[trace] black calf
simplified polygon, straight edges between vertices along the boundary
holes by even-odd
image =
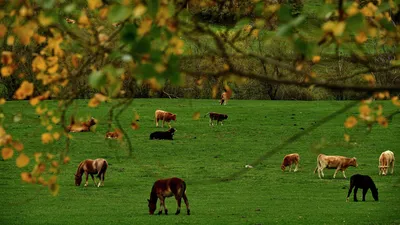
[[[355,174],[350,179],[350,188],[346,199],[348,202],[348,200],[353,188],[355,187],[354,192],[354,201],[358,201],[357,198],[357,192],[358,188],[364,189],[363,190],[363,196],[362,201],[365,201],[365,196],[369,188],[370,190],[371,188],[372,195],[375,201],[378,201],[378,190],[375,185],[373,181],[370,176],[365,175]]]
[[[167,131],[160,131],[154,132],[150,134],[150,140],[173,140],[174,132],[177,131],[173,128],[171,128]]]

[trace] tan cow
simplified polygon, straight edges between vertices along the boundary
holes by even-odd
[[[72,115],[70,124],[67,128],[68,132],[89,132],[92,126],[96,125],[96,119],[92,117],[91,118],[89,121],[85,122],[76,122],[73,116]]]
[[[380,157],[379,158],[379,175],[385,175],[388,173],[388,169],[391,168],[391,174],[393,174],[394,170],[394,165],[395,159],[394,154],[392,151],[388,150],[386,151],[381,153]]]
[[[287,166],[291,166],[289,168],[289,172],[291,172],[292,166],[294,163],[295,165],[295,167],[294,172],[298,171],[298,167],[299,161],[300,159],[299,154],[295,153],[291,154],[289,154],[285,156],[281,165],[282,172],[283,171],[285,171],[285,169]]]
[[[158,121],[161,120],[162,120],[162,127],[164,126],[164,122],[167,122],[169,127],[171,128],[170,122],[171,120],[176,121],[176,115],[172,113],[161,110],[156,110],[155,113],[155,119],[156,127],[158,127]]]
[[[318,169],[318,175],[320,179],[321,177],[321,173],[323,178],[324,176],[323,169],[325,168],[332,169],[336,169],[333,178],[335,178],[338,171],[341,170],[344,178],[346,178],[345,174],[345,170],[350,166],[357,167],[358,165],[355,157],[351,158],[349,158],[342,156],[328,156],[323,154],[319,154],[317,158],[317,166],[315,170],[314,171],[315,174]]]

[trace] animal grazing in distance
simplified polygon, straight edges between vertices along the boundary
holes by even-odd
[[[92,126],[96,125],[96,121],[94,117],[91,117],[91,119],[85,122],[80,123],[75,122],[75,120],[73,116],[72,115],[70,124],[67,128],[68,132],[89,132]]]
[[[105,138],[112,139],[121,139],[123,135],[121,131],[122,130],[117,129],[116,128],[114,132],[110,132],[112,131],[106,133]]]
[[[162,210],[164,209],[166,215],[168,215],[168,210],[165,205],[165,198],[175,196],[177,203],[177,209],[175,215],[180,214],[181,202],[182,197],[186,205],[187,215],[190,215],[190,211],[188,199],[186,195],[186,183],[182,179],[175,177],[172,178],[164,179],[157,180],[153,185],[150,195],[150,199],[148,199],[148,203],[149,211],[150,215],[153,215],[156,209],[157,200],[160,199],[160,207],[158,215],[162,215]]]
[[[162,127],[164,126],[164,122],[167,122],[169,127],[171,128],[170,122],[171,120],[176,121],[176,114],[171,113],[166,111],[160,110],[156,110],[155,113],[155,119],[156,127],[158,127],[158,121],[161,120],[162,120]]]
[[[349,201],[349,197],[351,194],[353,188],[355,188],[354,191],[354,201],[357,202],[357,192],[358,188],[363,189],[363,196],[362,201],[365,201],[365,196],[369,188],[370,190],[371,188],[372,195],[375,201],[378,201],[378,190],[370,176],[364,175],[356,174],[350,177],[350,188],[347,196],[346,201]]]
[[[318,175],[320,179],[321,177],[321,173],[323,178],[324,176],[323,169],[327,168],[330,169],[336,169],[333,178],[335,178],[338,171],[341,170],[344,178],[346,178],[345,174],[345,170],[350,166],[352,166],[357,167],[358,165],[355,157],[351,158],[349,158],[342,156],[328,156],[323,154],[319,154],[317,158],[317,166],[314,172],[318,171]]]
[[[283,171],[285,171],[285,168],[289,166],[289,172],[291,171],[293,163],[294,165],[295,163],[295,167],[294,172],[298,171],[298,166],[300,158],[299,154],[297,153],[291,153],[293,154],[289,154],[285,155],[285,156],[281,165],[282,172]]]
[[[224,114],[222,114],[214,112],[211,112],[207,113],[204,117],[208,115],[209,115],[210,121],[210,126],[214,126],[214,121],[218,121],[216,123],[217,126],[220,121],[221,125],[223,125],[223,120],[226,120],[228,117],[228,115]]]
[[[380,157],[379,158],[379,175],[387,175],[389,168],[391,168],[391,174],[393,174],[394,170],[395,157],[393,152],[389,150],[386,151],[381,153]]]
[[[108,167],[108,164],[106,160],[101,158],[99,158],[94,160],[90,159],[87,159],[81,162],[79,165],[75,175],[75,185],[79,187],[82,181],[82,176],[84,172],[86,176],[86,182],[84,186],[86,187],[88,184],[88,175],[90,174],[91,177],[97,187],[104,186],[104,184],[105,174]],[[93,175],[97,175],[99,179],[99,183],[97,184],[95,180]]]
[[[150,140],[173,140],[174,132],[175,134],[176,130],[177,129],[171,128],[167,131],[157,131],[150,134]]]
[[[229,94],[225,91],[221,94],[220,105],[226,105],[229,98],[228,95]]]

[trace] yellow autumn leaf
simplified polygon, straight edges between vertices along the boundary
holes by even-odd
[[[36,162],[40,162],[40,157],[41,159],[42,153],[40,152],[35,152],[34,154],[35,160]]]
[[[140,117],[139,114],[135,112],[135,117],[134,115],[135,121],[139,121]]]
[[[0,105],[4,105],[6,102],[7,101],[3,98],[0,98]]]
[[[17,157],[16,162],[17,167],[21,168],[26,166],[27,165],[28,165],[30,160],[28,156],[23,153],[22,153]]]
[[[375,86],[376,82],[375,77],[371,74],[367,74],[363,76],[364,80],[366,80],[369,84],[371,86]]]
[[[34,86],[33,83],[31,83],[27,81],[23,81],[21,84],[20,88],[16,91],[20,90],[23,94],[27,96],[31,96],[32,95],[34,90]]]
[[[146,13],[147,9],[147,7],[142,4],[138,4],[133,10],[133,17],[135,18],[139,18]]]
[[[11,75],[13,72],[13,68],[10,66],[5,66],[1,68],[1,74],[3,77],[7,77]]]
[[[45,59],[41,56],[40,55],[36,56],[32,62],[32,68],[34,72],[44,71],[48,68],[47,67]]]
[[[399,98],[398,96],[394,96],[394,98],[393,96],[391,100],[393,105],[400,107],[400,103]]]
[[[59,117],[53,116],[51,119],[54,124],[55,124],[59,123],[60,119]]]
[[[32,106],[34,106],[38,104],[40,102],[39,97],[33,97],[35,98],[31,98],[30,101],[29,101]]]
[[[366,32],[359,32],[355,37],[355,39],[357,43],[361,44],[367,41],[368,39],[365,33]]]
[[[97,107],[100,103],[100,101],[94,97],[90,99],[88,103],[88,106],[91,107]]]
[[[13,60],[13,53],[9,51],[3,51],[1,55],[1,63],[5,65],[9,65],[12,64]]]
[[[218,89],[217,85],[214,85],[212,88],[212,98],[215,99],[217,95]]]
[[[329,21],[322,25],[322,27],[323,31],[327,32],[331,32],[332,33],[336,36],[341,36],[345,30],[346,24],[344,21],[339,22],[333,21]]]
[[[41,139],[43,144],[47,144],[51,142],[52,140],[53,142],[53,138],[51,134],[49,133],[44,133],[41,135]]]
[[[104,8],[100,9],[99,14],[100,19],[101,19],[103,20],[107,18],[109,9],[108,7],[102,7]]]
[[[79,23],[82,27],[86,27],[90,25],[90,22],[88,17],[87,16],[85,11],[82,11],[82,12],[78,20],[78,25]]]
[[[69,156],[65,156],[63,160],[63,164],[66,164],[70,162],[70,157]]]
[[[21,175],[21,180],[25,182],[30,183],[32,182],[32,177],[31,173],[26,172],[22,172]]]
[[[384,128],[388,127],[388,120],[383,116],[378,116],[378,118],[376,119],[380,126],[381,125],[382,127],[386,127]]]
[[[102,0],[87,0],[88,4],[90,10],[93,10],[101,7],[103,4]]]
[[[47,69],[49,70],[47,70],[49,74],[53,74],[57,72],[58,68],[58,64],[55,64],[55,65],[49,68]]]
[[[199,120],[200,116],[200,112],[196,112],[192,115],[192,119],[195,120]]]
[[[15,37],[11,35],[9,37],[8,35],[7,41],[7,45],[12,46],[13,46],[15,41]]]
[[[49,189],[52,195],[54,196],[58,195],[59,191],[59,185],[56,183],[54,183],[50,184],[49,182]]]
[[[107,101],[108,99],[108,97],[103,95],[99,93],[97,93],[94,95],[94,99],[95,98],[101,102]]]
[[[11,144],[13,148],[20,152],[24,149],[24,146],[21,142],[17,141],[12,141]]]
[[[135,122],[132,122],[131,127],[133,130],[138,130],[139,128],[139,124]]]
[[[44,27],[46,27],[52,24],[53,23],[53,19],[50,17],[46,17],[43,12],[41,12],[38,18],[39,23]]]
[[[358,122],[356,118],[353,116],[351,116],[347,118],[344,124],[344,125],[346,128],[350,128],[354,127],[357,123]]]
[[[35,33],[33,36],[33,38],[37,44],[41,44],[45,42],[46,41],[46,37],[45,36],[41,36],[41,35]]]
[[[361,114],[363,115],[366,116],[370,115],[371,111],[371,108],[367,105],[363,104],[365,105],[361,105],[359,108],[360,115]]]
[[[151,30],[151,26],[153,22],[152,19],[148,18],[144,18],[146,19],[143,19],[138,29],[137,28],[137,32],[139,36],[143,36]]]
[[[0,38],[2,38],[6,35],[7,31],[7,27],[3,24],[0,24]]]
[[[347,142],[351,141],[350,140],[350,135],[346,134],[344,134],[344,140]]]
[[[2,156],[4,160],[6,160],[12,158],[14,151],[10,148],[6,147],[2,149]]]
[[[56,132],[54,134],[53,132],[53,137],[55,140],[59,140],[60,138],[60,133]]]
[[[312,62],[315,63],[319,63],[320,62],[321,56],[317,55],[312,57]]]

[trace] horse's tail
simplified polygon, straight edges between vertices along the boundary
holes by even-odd
[[[186,185],[185,181],[182,180],[182,196],[184,196],[186,192]]]

